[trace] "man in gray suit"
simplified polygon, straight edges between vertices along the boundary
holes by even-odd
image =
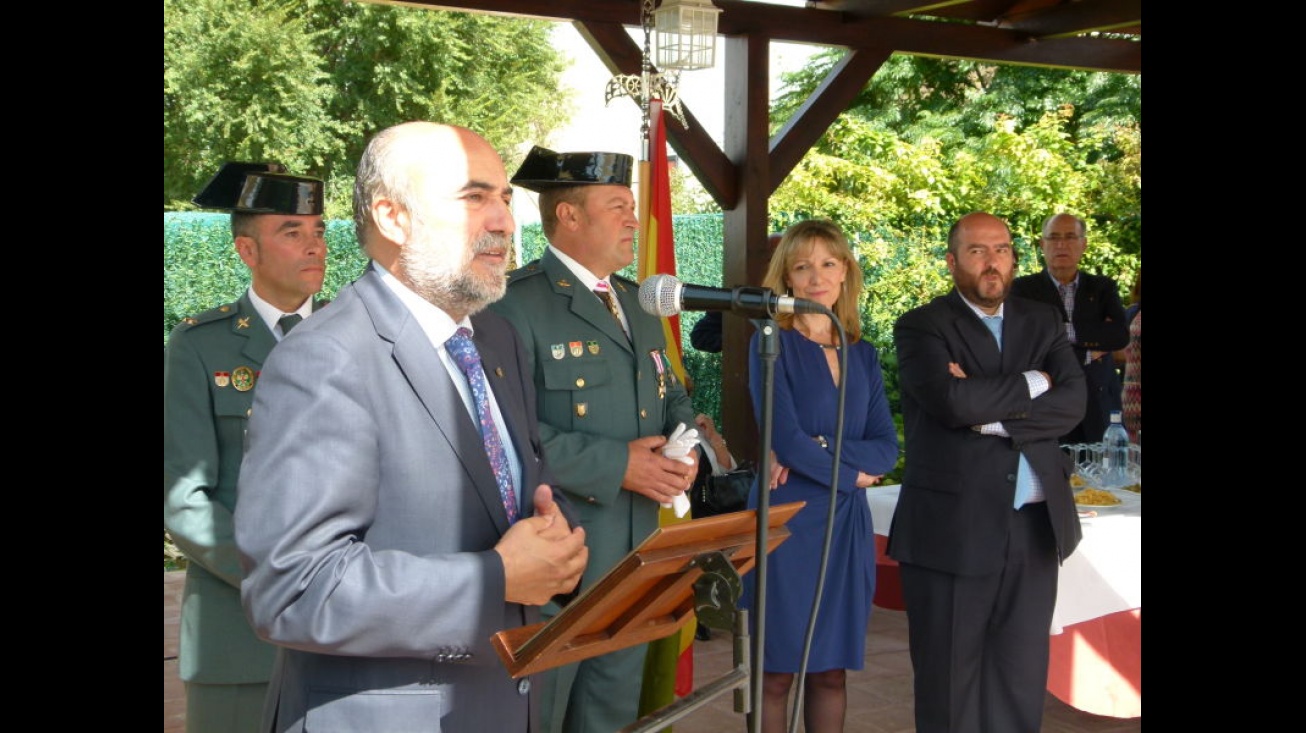
[[[535,147],[512,178],[514,185],[540,192],[541,225],[550,243],[543,257],[511,273],[507,295],[491,307],[511,321],[525,342],[528,370],[536,384],[544,452],[562,490],[576,503],[591,551],[590,565],[582,581],[582,589],[592,585],[657,528],[659,502],[668,504],[690,487],[698,469],[662,455],[661,450],[679,422],[692,429],[695,415],[688,394],[670,366],[661,321],[638,307],[638,284],[616,273],[634,260],[634,238],[638,223],[631,185],[632,156],[600,152],[560,153]],[[641,644],[545,672],[542,729],[547,733],[613,733],[637,720],[647,645]]]
[[[946,263],[956,286],[948,293],[902,315],[895,326],[907,460],[900,496],[892,521],[887,553],[900,564],[914,676],[916,732],[923,733],[1036,733],[1041,725],[1047,676],[1050,626],[1056,598],[1059,566],[1075,549],[1082,535],[1069,484],[1070,462],[1057,439],[1077,423],[1085,410],[1085,380],[1055,307],[1008,295],[1016,266],[1010,231],[1003,220],[981,211],[963,216],[949,232]]]
[[[566,497],[552,491],[538,433],[534,388],[521,342],[507,321],[482,309],[503,295],[514,223],[510,208],[512,192],[500,157],[483,138],[464,128],[414,121],[383,130],[370,141],[359,164],[353,197],[358,238],[371,261],[361,278],[341,290],[331,306],[296,328],[265,364],[253,411],[235,518],[236,538],[245,570],[241,598],[257,634],[280,647],[265,713],[265,728],[274,731],[530,731],[535,727],[532,678],[511,679],[490,644],[495,632],[537,622],[539,605],[574,589],[589,558],[583,530],[569,519]]]

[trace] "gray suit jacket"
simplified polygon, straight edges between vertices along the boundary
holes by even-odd
[[[249,446],[240,479],[234,530],[246,573],[241,589],[246,612],[259,636],[280,646],[264,720],[268,730],[429,731],[528,731],[533,718],[529,678],[512,681],[490,644],[494,632],[538,621],[538,609],[505,602],[504,565],[493,547],[509,526],[479,433],[439,357],[415,319],[370,266],[358,281],[344,288],[331,307],[301,325],[279,345],[264,367],[250,422]],[[505,320],[489,312],[473,317],[476,344],[524,468],[523,488],[551,482],[543,462],[535,418],[535,392],[520,341]],[[534,510],[527,499],[522,516]]]

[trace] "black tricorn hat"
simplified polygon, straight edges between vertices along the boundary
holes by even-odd
[[[192,201],[203,208],[230,210],[235,213],[302,215],[319,215],[323,213],[323,201],[324,183],[319,179],[286,174],[284,165],[277,163],[228,162]]]
[[[510,181],[514,185],[535,191],[584,185],[598,184],[631,186],[634,159],[632,155],[607,152],[586,152],[558,153],[535,145]]]

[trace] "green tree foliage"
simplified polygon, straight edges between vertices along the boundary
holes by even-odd
[[[278,160],[295,172],[320,176],[327,180],[327,216],[349,219],[353,177],[362,148],[374,132],[402,121],[422,119],[461,124],[477,131],[497,146],[511,168],[527,146],[568,122],[568,101],[558,90],[565,61],[552,46],[548,21],[491,17],[483,14],[322,0],[165,0],[165,211],[182,209],[225,160]]]
[[[296,172],[323,174],[329,161],[343,150],[338,139],[344,127],[328,118],[327,109],[335,93],[320,52],[321,38],[302,17],[280,7],[258,6],[246,0],[164,0],[164,209],[184,207],[226,160],[277,160]]]
[[[1069,131],[1077,139],[1080,131],[1100,125],[1137,123],[1141,118],[1141,78],[1133,75],[1011,65],[994,65],[965,60],[892,55],[850,105],[848,113],[913,141],[931,137],[951,144],[986,135],[1000,118],[1013,118],[1020,129],[1069,104],[1074,106]],[[810,65],[784,77],[786,88],[774,104],[772,120],[787,120],[842,56],[843,50],[832,49],[814,57]]]
[[[892,328],[897,316],[952,287],[944,261],[946,234],[953,221],[969,211],[986,210],[1007,219],[1020,254],[1020,272],[1036,272],[1043,266],[1037,244],[1042,219],[1061,210],[1081,215],[1089,224],[1089,246],[1082,265],[1086,270],[1115,277],[1125,297],[1141,259],[1141,168],[1140,81],[1133,76],[1005,66],[986,66],[972,62],[895,56],[881,69],[847,112],[840,116],[770,199],[774,230],[801,218],[824,217],[836,221],[848,232],[862,264],[866,285],[863,324],[866,335],[889,361],[893,358]],[[778,128],[810,94],[842,52],[822,54],[807,69],[785,76],[786,88],[773,107],[771,119]]]

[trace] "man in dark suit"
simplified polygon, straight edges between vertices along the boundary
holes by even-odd
[[[890,528],[888,554],[900,563],[914,677],[917,733],[1025,733],[1039,730],[1044,704],[1051,620],[1055,604],[1059,566],[1077,545],[1082,535],[1069,484],[1070,459],[1059,447],[1057,439],[1081,419],[1085,406],[1084,378],[1054,307],[1008,295],[1016,264],[1008,225],[988,213],[976,212],[962,217],[949,232],[946,261],[956,286],[950,292],[902,315],[895,326],[907,460],[900,496]]]
[[[559,153],[535,147],[512,178],[512,184],[539,192],[542,228],[550,243],[543,257],[511,273],[506,296],[491,307],[511,321],[525,342],[527,367],[536,385],[544,453],[560,487],[577,505],[591,554],[581,589],[591,586],[657,528],[659,504],[670,504],[691,485],[697,469],[660,453],[678,423],[693,428],[695,414],[686,390],[669,365],[661,320],[639,308],[637,283],[615,273],[633,262],[637,215],[631,184],[632,156],[600,152]],[[637,720],[647,645],[640,644],[545,672],[544,729],[546,733],[613,733]]]
[[[414,121],[383,130],[370,141],[360,160],[354,195],[355,226],[370,261],[364,274],[274,351],[264,368],[253,410],[235,517],[236,538],[245,572],[241,598],[258,635],[280,646],[263,722],[270,731],[345,730],[358,733],[418,730],[530,732],[536,727],[532,678],[511,679],[490,643],[495,632],[537,622],[539,606],[576,586],[587,560],[583,529],[571,527],[563,494],[552,492],[539,440],[534,389],[520,339],[506,321],[483,308],[503,294],[514,223],[510,208],[512,194],[501,159],[485,139],[464,128]]]
[[[1082,218],[1059,212],[1044,221],[1040,243],[1045,265],[1043,272],[1016,277],[1012,285],[1011,294],[1052,304],[1060,310],[1067,334],[1087,378],[1087,403],[1083,420],[1060,439],[1062,443],[1101,442],[1112,411],[1122,409],[1122,386],[1112,353],[1128,345],[1128,324],[1116,282],[1109,277],[1080,272],[1079,263],[1086,249],[1086,229]]]
[[[322,289],[327,253],[322,204],[323,183],[319,179],[288,175],[279,163],[228,162],[193,200],[200,207],[230,211],[234,248],[250,272],[250,286],[237,300],[182,320],[171,333],[165,351],[164,392],[164,526],[187,559],[179,644],[179,673],[187,688],[187,730],[191,733],[250,733],[257,729],[274,657],[274,648],[257,638],[241,608],[239,588],[241,573],[231,524],[248,415],[263,362],[287,330],[322,305],[312,297]]]

